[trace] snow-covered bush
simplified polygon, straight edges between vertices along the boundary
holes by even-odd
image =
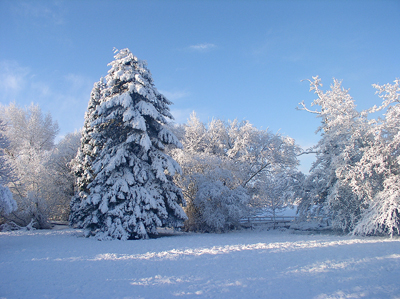
[[[217,119],[205,125],[192,113],[187,125],[183,126],[184,134],[181,126],[173,128],[182,135],[183,150],[179,149],[172,151],[173,156],[183,168],[183,174],[175,177],[178,186],[182,188],[187,204],[185,210],[189,218],[185,225],[187,230],[208,231],[224,231],[238,226],[240,219],[249,213],[250,203],[256,208],[260,207],[259,202],[264,201],[268,195],[265,188],[259,188],[264,184],[268,183],[268,179],[278,174],[288,173],[295,168],[298,162],[296,156],[299,150],[292,139],[265,131],[257,130],[248,122],[242,122],[234,121],[226,123]]]
[[[126,48],[115,54],[115,60],[109,64],[111,68],[104,79],[94,85],[85,118],[85,123],[82,133],[81,146],[72,165],[76,175],[78,191],[71,201],[70,224],[85,230],[87,236],[95,236],[99,239],[127,239],[146,238],[157,233],[157,227],[166,226],[179,227],[187,218],[180,204],[185,204],[181,190],[172,182],[172,176],[181,171],[179,165],[169,156],[164,151],[166,144],[180,146],[180,142],[166,127],[167,120],[173,118],[169,110],[170,101],[157,91],[145,62],[138,59]]]
[[[234,168],[234,162],[220,157],[204,153],[192,153],[179,150],[174,151],[174,157],[180,164],[183,170],[182,174],[175,177],[176,184],[183,190],[187,204],[185,209],[188,219],[185,223],[185,229],[190,231],[213,232],[217,231],[219,232],[226,231],[232,228],[238,227],[239,221],[245,214],[250,198],[247,191],[238,183],[237,174]]]

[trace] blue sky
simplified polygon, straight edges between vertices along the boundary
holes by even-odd
[[[301,145],[306,147],[318,142],[319,136],[314,134],[320,122],[315,116],[295,109],[302,100],[309,104],[314,98],[307,83],[300,81],[317,75],[322,78],[324,89],[328,89],[333,78],[341,79],[361,110],[380,102],[370,84],[391,82],[400,75],[400,1],[217,1],[121,1],[78,1],[36,1],[0,0],[0,103],[6,105],[14,101],[22,107],[36,102],[60,124],[60,136],[78,129],[83,125],[83,119],[93,84],[107,74],[109,62],[113,60],[113,48],[128,48],[139,58],[147,61],[157,88],[175,103],[171,108],[177,122],[184,123],[193,110],[205,122],[214,118],[248,120],[257,127],[291,136]]]

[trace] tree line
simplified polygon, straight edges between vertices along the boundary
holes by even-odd
[[[314,114],[321,119],[319,143],[309,149],[301,149],[292,138],[256,128],[247,121],[225,121],[218,119],[203,124],[193,112],[186,124],[174,124],[169,109],[171,102],[158,92],[145,62],[136,58],[127,48],[117,53],[107,76],[94,84],[82,131],[69,134],[55,144],[58,126],[49,114],[43,115],[39,106],[19,107],[15,104],[0,107],[0,212],[4,223],[13,228],[28,226],[47,229],[50,220],[69,220],[72,226],[84,229],[86,235],[102,239],[128,239],[147,238],[157,234],[157,227],[178,227],[187,231],[222,232],[237,228],[241,218],[261,211],[273,213],[284,207],[296,204],[301,221],[326,221],[334,229],[349,233],[365,235],[398,235],[400,223],[399,145],[400,137],[399,79],[392,84],[374,85],[383,103],[358,113],[354,101],[338,80],[334,80],[330,90],[323,92],[320,78],[316,77],[309,81],[311,90],[318,96],[311,104],[313,110],[304,103],[300,103],[299,109]],[[298,170],[298,155],[314,153],[316,157],[308,176]]]

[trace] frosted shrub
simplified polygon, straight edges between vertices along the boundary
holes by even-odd
[[[175,131],[180,132],[184,148],[172,151],[172,155],[182,167],[183,173],[175,177],[176,182],[183,191],[187,204],[185,210],[189,218],[185,225],[186,230],[203,231],[225,231],[239,227],[240,218],[248,215],[251,207],[255,208],[264,207],[267,203],[266,198],[272,194],[271,188],[261,188],[259,187],[270,182],[272,176],[278,176],[283,180],[294,173],[298,162],[296,156],[299,150],[292,139],[254,128],[249,122],[239,122],[235,120],[227,123],[217,119],[204,125],[193,112],[186,126],[180,127],[174,127]],[[288,190],[278,203],[285,205],[292,200],[295,194]]]

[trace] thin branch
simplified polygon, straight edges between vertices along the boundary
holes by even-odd
[[[298,104],[302,106],[301,108],[297,107],[295,108],[298,110],[302,110],[306,111],[310,113],[317,114],[321,114],[321,112],[316,110],[312,110],[308,109],[304,103],[304,101]]]
[[[249,178],[243,185],[244,188],[247,184],[248,183],[258,174],[264,169],[272,163],[268,162],[264,165]]]

